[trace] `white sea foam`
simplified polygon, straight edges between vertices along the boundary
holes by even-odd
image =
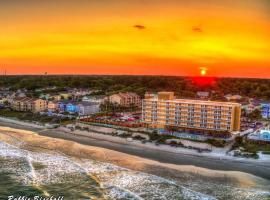
[[[0,142],[0,158],[9,158],[9,162],[1,166],[0,165],[0,170],[8,170],[16,174],[17,179],[24,184],[32,184],[43,185],[55,183],[65,183],[69,181],[89,175],[94,175],[99,179],[101,184],[105,189],[106,193],[110,198],[117,199],[130,199],[134,200],[147,199],[147,200],[156,199],[164,200],[171,199],[208,200],[216,199],[214,197],[200,193],[176,183],[173,181],[153,175],[140,172],[134,171],[108,163],[101,162],[87,159],[79,160],[74,159],[67,156],[56,154],[38,153],[25,150],[16,147],[2,142]],[[241,199],[261,199],[270,194],[265,191],[232,188],[232,192],[235,196],[242,197],[238,199]],[[35,163],[39,163],[42,167],[35,169]],[[214,190],[215,185],[212,185],[212,189]]]
[[[145,199],[179,199],[181,198],[194,200],[201,199],[207,199],[211,200],[215,198],[193,191],[181,186],[177,185],[172,181],[152,175],[139,172],[129,171],[120,171],[116,174],[111,175],[109,174],[105,174],[101,176],[101,179],[108,187],[112,186],[116,186],[136,194]]]
[[[110,198],[117,199],[121,199],[138,200],[143,200],[143,198],[142,198],[136,194],[122,188],[120,188],[116,186],[110,186],[112,187],[107,187],[107,192],[108,190],[107,194]]]
[[[32,180],[32,183],[35,184],[36,180],[37,179],[35,170],[33,166],[32,161],[31,155],[28,155],[31,153],[27,152],[26,160],[29,167],[29,171],[30,170],[28,174],[29,174]]]
[[[0,156],[2,157],[18,159],[28,167],[23,174],[23,170],[17,170],[15,174],[20,174],[23,178],[25,184],[35,183],[36,184],[44,184],[64,182],[66,181],[64,174],[68,174],[77,173],[82,175],[91,174],[97,175],[101,182],[108,191],[108,195],[113,198],[131,197],[133,199],[143,199],[139,196],[143,196],[148,199],[152,199],[156,198],[163,199],[169,199],[171,195],[175,195],[175,188],[179,187],[172,182],[162,178],[155,176],[133,171],[107,163],[89,160],[83,160],[79,163],[67,157],[60,155],[53,155],[42,153],[36,153],[25,150],[0,142]],[[40,163],[47,167],[36,170],[33,165],[34,162]],[[192,191],[191,190],[190,193],[195,193],[190,196],[199,195]],[[13,169],[21,169],[21,166],[17,166]],[[187,191],[183,194],[187,195]]]

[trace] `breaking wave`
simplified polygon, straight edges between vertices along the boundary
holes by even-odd
[[[52,154],[28,151],[2,142],[0,142],[0,174],[8,174],[9,178],[18,185],[22,187],[21,191],[28,193],[31,186],[34,193],[40,192],[44,196],[55,195],[64,195],[68,199],[122,199],[139,200],[143,199],[152,200],[156,199],[165,200],[179,199],[196,200],[207,200],[222,199],[212,195],[210,191],[210,195],[201,193],[182,185],[177,182],[146,173],[131,170],[108,163],[87,159],[79,159],[70,157],[56,152]],[[238,199],[267,199],[270,193],[266,191],[251,190],[239,188],[230,188],[232,193],[236,195]],[[0,197],[11,191],[9,186],[0,188]],[[0,186],[4,185],[4,180],[0,180]],[[29,187],[23,191],[25,186]],[[212,190],[215,190],[215,186],[213,186]]]

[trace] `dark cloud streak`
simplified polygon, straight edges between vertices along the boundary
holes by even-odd
[[[147,28],[146,27],[142,25],[136,24],[138,25],[134,25],[133,27],[139,30],[143,30]]]
[[[193,26],[192,29],[192,31],[198,33],[202,33],[203,31],[201,27],[197,26]]]

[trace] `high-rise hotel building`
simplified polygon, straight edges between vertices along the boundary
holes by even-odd
[[[142,104],[142,121],[147,127],[156,128],[163,128],[167,126],[171,126],[188,129],[223,131],[227,131],[232,132],[240,130],[240,125],[241,105],[237,103],[195,100],[181,99],[176,99],[173,92],[160,92],[155,96],[146,94],[145,98]]]

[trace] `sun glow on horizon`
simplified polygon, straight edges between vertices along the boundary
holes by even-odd
[[[201,76],[205,76],[207,72],[207,69],[205,68],[200,68],[200,72]]]
[[[79,0],[66,3],[59,0],[42,2],[21,0],[10,3],[0,3],[0,26],[5,27],[0,34],[0,70],[4,68],[11,74],[35,74],[47,72],[53,74],[127,74],[199,76],[270,77],[270,60],[269,56],[270,48],[270,17],[269,13],[270,3],[264,0],[212,1],[189,0],[189,7],[182,1],[169,0],[165,2],[164,0],[147,1],[145,6],[141,1],[131,0],[100,1],[96,0],[89,1]],[[198,66],[208,66],[202,68],[198,70]]]

